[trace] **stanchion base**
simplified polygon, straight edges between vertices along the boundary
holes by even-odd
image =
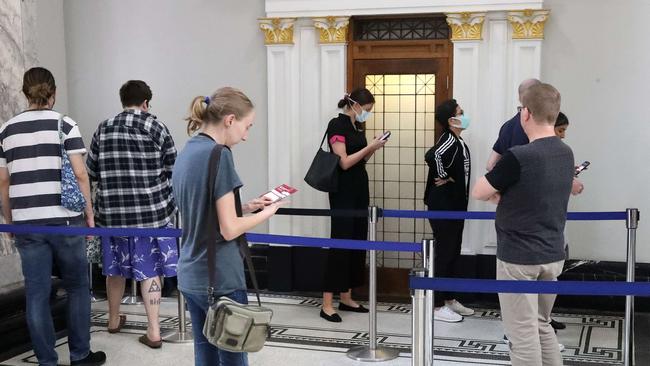
[[[100,296],[94,296],[96,295],[92,292],[91,291],[90,296],[91,302],[94,303],[105,301],[108,299]]]
[[[173,343],[191,343],[194,341],[193,336],[191,332],[186,332],[182,333],[178,331],[174,331],[161,337],[164,342]]]
[[[379,362],[391,360],[396,358],[400,355],[398,350],[384,347],[378,347],[374,350],[372,350],[367,346],[361,346],[352,348],[347,352],[347,356],[352,359],[357,361],[370,362]]]
[[[126,305],[139,305],[143,304],[142,298],[138,296],[126,296],[121,300],[121,304]]]

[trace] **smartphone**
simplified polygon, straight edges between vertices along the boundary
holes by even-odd
[[[272,203],[276,202],[290,196],[298,191],[297,189],[290,186],[286,184],[283,184],[261,196],[272,200]]]
[[[390,137],[391,133],[391,131],[386,131],[380,138],[380,140],[385,141]]]
[[[575,172],[575,176],[578,176],[582,171],[586,170],[590,163],[589,161],[585,161],[580,165],[576,167]]]

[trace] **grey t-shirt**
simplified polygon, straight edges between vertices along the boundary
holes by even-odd
[[[574,175],[574,159],[572,150],[557,137],[545,137],[528,144],[514,147],[504,154],[493,170],[486,175],[488,182],[501,193],[501,199],[497,208],[495,225],[497,233],[497,258],[508,263],[528,265],[547,264],[565,259],[564,238],[563,233],[566,221],[567,207]]]
[[[217,233],[217,243],[209,243],[205,229],[217,230],[217,218],[213,210],[208,211],[208,205],[214,205],[216,202],[209,202],[208,186],[209,156],[216,143],[205,135],[197,135],[189,140],[175,162],[172,178],[174,195],[180,212],[183,232],[182,247],[178,264],[178,286],[181,291],[199,295],[206,294],[209,281],[208,274],[207,245],[216,245],[216,270],[217,280],[215,291],[217,295],[225,295],[238,290],[246,290],[245,276],[242,258],[236,241],[225,241],[221,233]],[[214,196],[217,200],[226,194],[242,186],[241,182],[235,170],[232,153],[228,148],[224,147],[221,153],[221,159],[214,188]]]

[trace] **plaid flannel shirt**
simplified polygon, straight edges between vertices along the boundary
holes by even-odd
[[[105,227],[127,227],[160,228],[170,223],[176,211],[176,207],[172,193],[171,178],[172,170],[177,154],[172,137],[166,126],[153,115],[139,110],[127,109],[116,116],[101,123],[93,136],[86,164],[91,181],[97,184],[97,194],[94,207],[97,225]]]

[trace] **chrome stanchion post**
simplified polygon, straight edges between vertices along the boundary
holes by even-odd
[[[425,335],[424,361],[426,366],[432,366],[434,363],[434,318],[433,314],[434,306],[434,290],[425,290],[425,295],[424,333]],[[423,263],[425,271],[425,277],[432,278],[434,277],[434,259],[435,239],[424,239],[422,242],[422,251]]]
[[[178,311],[179,327],[178,331],[173,331],[163,336],[162,338],[165,342],[176,343],[188,343],[193,342],[193,335],[187,331],[186,324],[186,316],[185,299],[181,291],[179,289],[178,294]],[[181,228],[180,221],[180,215],[181,214],[177,213],[176,218],[176,228]],[[177,239],[178,252],[180,252],[182,245],[182,241],[179,236]]]
[[[626,282],[635,282],[636,248],[636,231],[638,227],[639,214],[639,210],[635,208],[628,208],[626,221],[627,235],[627,271]],[[623,356],[624,356],[624,366],[635,365],[634,346],[634,296],[626,296],[625,321],[625,332]]]
[[[390,360],[398,357],[399,353],[397,350],[384,347],[377,347],[377,332],[376,293],[377,288],[376,273],[376,250],[370,250],[369,277],[369,346],[354,347],[347,352],[347,357],[360,361],[371,361],[373,362]],[[369,241],[376,241],[376,227],[378,216],[378,209],[375,205],[369,208],[368,232],[369,236]]]
[[[425,315],[426,311],[425,296],[425,290],[419,289],[411,289],[412,305],[412,340],[411,351],[412,357],[411,366],[425,366],[425,352],[426,348],[425,327]],[[411,276],[422,277],[426,277],[426,268],[418,268],[411,271]]]
[[[128,305],[139,305],[143,304],[142,298],[139,296],[137,296],[137,282],[134,278],[131,281],[131,294],[126,296],[121,300],[121,304]]]
[[[89,276],[89,282],[90,298],[92,303],[100,302],[106,300],[106,298],[96,297],[93,288],[93,263],[89,263],[89,272],[88,270]]]

